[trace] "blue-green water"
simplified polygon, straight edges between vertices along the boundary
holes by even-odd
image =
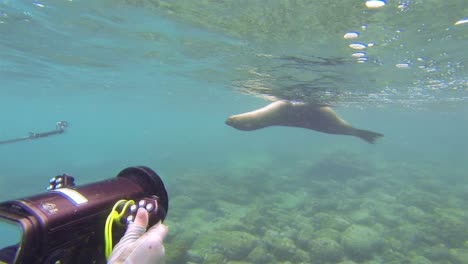
[[[165,244],[168,263],[468,263],[468,164],[468,54],[465,47],[468,39],[468,3],[463,0],[390,1],[381,9],[368,9],[362,1],[151,1],[147,0],[51,1],[1,0],[0,5],[0,141],[53,129],[56,121],[65,120],[71,123],[65,134],[39,140],[0,145],[0,200],[11,199],[42,192],[49,177],[66,172],[75,176],[80,184],[113,177],[123,168],[133,165],[147,165],[157,171],[166,183],[171,200],[167,223],[171,230]],[[251,132],[238,131],[224,124],[226,117],[265,106],[273,97],[332,104],[341,116],[355,126],[386,134],[374,146],[352,137],[329,135],[297,128],[274,127]],[[351,54],[361,51],[349,47],[353,42],[366,44],[366,61],[359,63]],[[344,33],[359,31],[358,39],[344,39]]]

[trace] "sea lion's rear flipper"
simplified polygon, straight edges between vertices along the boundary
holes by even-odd
[[[355,130],[354,135],[362,139],[371,144],[374,144],[377,139],[384,136],[384,135],[379,133],[366,130],[356,129]]]

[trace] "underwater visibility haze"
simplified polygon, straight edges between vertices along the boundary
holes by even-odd
[[[42,193],[50,177],[64,173],[72,174],[79,185],[113,177],[126,166],[148,165],[164,179],[170,198],[170,210],[165,222],[170,230],[165,242],[167,263],[366,263],[457,264],[468,263],[468,65],[468,2],[464,0],[370,0],[310,1],[288,0],[257,1],[99,0],[0,0],[0,141],[54,129],[57,121],[67,121],[69,125],[63,134],[43,138],[0,145],[0,201]],[[254,110],[280,99],[329,105],[344,119],[354,126],[385,134],[372,145],[350,136],[334,135],[293,127],[269,127],[254,131],[239,131],[223,123],[229,116]]]

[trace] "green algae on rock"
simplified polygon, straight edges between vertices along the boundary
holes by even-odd
[[[380,251],[383,245],[383,242],[379,233],[368,227],[360,225],[352,225],[347,228],[343,234],[342,239],[342,243],[346,251],[352,259],[359,260],[363,260],[370,259],[375,253]]]
[[[266,250],[264,246],[258,245],[260,246],[257,246],[251,251],[247,257],[247,261],[248,260],[254,263],[264,264],[273,263],[275,262],[274,259],[273,255],[271,254]]]
[[[309,242],[310,247],[310,251],[311,259],[320,261],[321,262],[335,262],[339,261],[343,258],[344,254],[343,247],[334,240],[329,238],[318,238],[313,240]]]
[[[246,258],[257,242],[256,237],[249,233],[240,231],[214,231],[212,232],[204,233],[200,234],[193,244],[192,248],[189,252],[189,257],[191,261],[202,261],[214,254],[218,254],[220,253],[224,255],[227,260],[242,260]]]
[[[452,263],[457,264],[466,264],[468,260],[468,249],[462,248],[456,248],[454,249],[450,249],[449,251],[450,255],[450,259]]]

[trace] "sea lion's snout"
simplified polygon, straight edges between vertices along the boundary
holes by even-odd
[[[225,124],[237,129],[242,130],[242,126],[238,120],[237,121],[236,116],[230,116],[225,122]]]
[[[232,118],[230,116],[227,120],[226,118],[225,124],[230,126],[234,126],[234,122]]]
[[[238,116],[234,115],[235,116],[230,116],[224,123],[230,126],[239,130],[248,131],[253,130],[252,124],[249,121],[245,120],[244,120]]]

